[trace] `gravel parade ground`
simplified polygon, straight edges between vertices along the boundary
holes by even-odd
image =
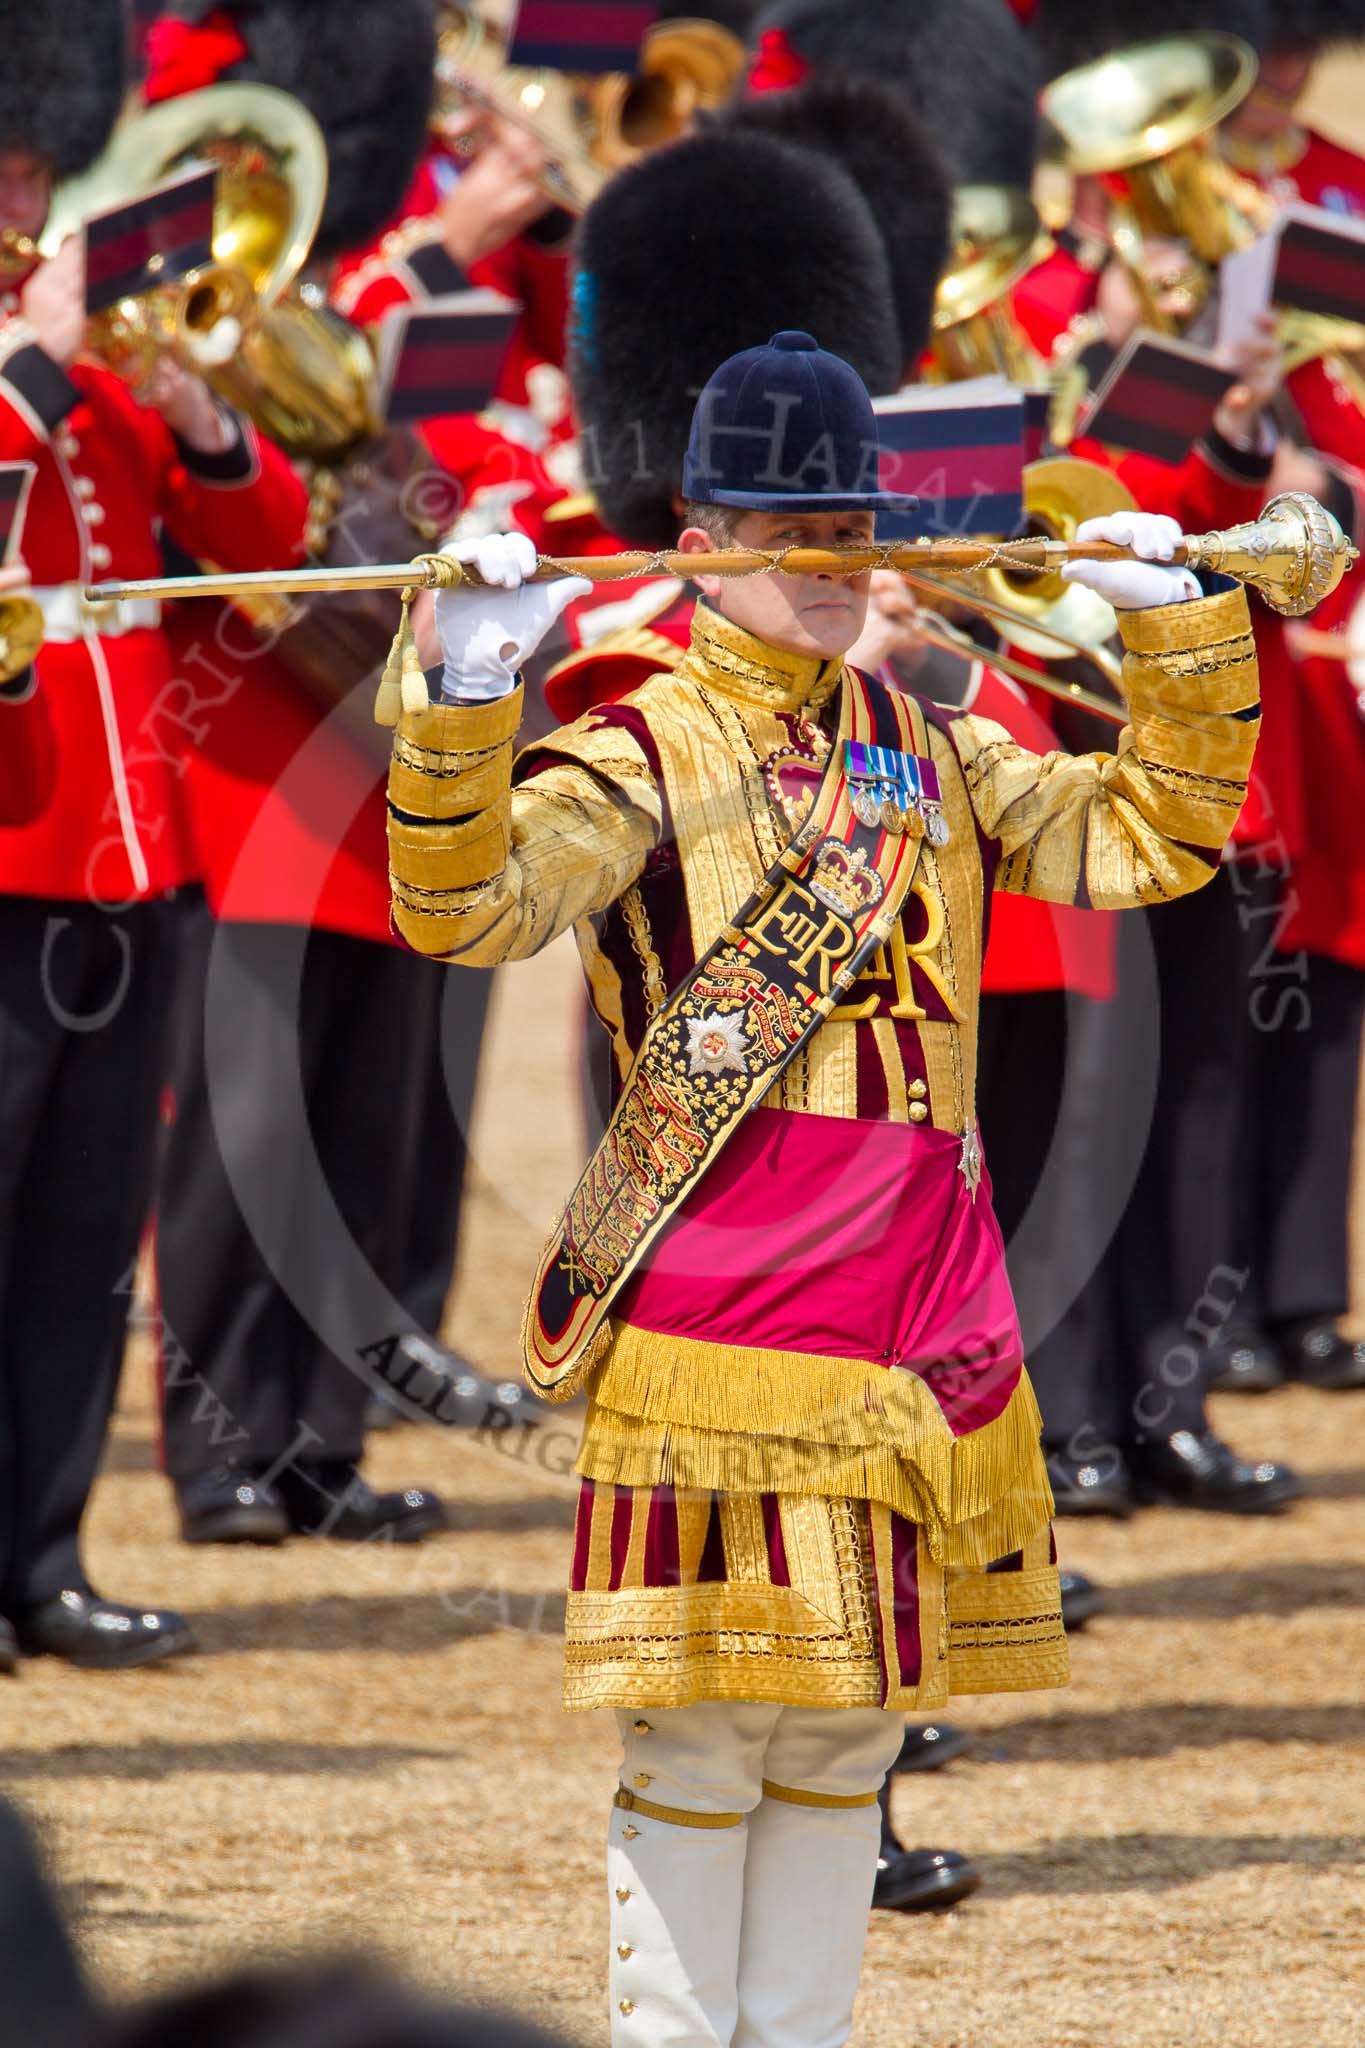
[[[0,1685],[0,1786],[35,1819],[97,1982],[124,1998],[249,1958],[345,1947],[383,1954],[425,1984],[523,2009],[585,2043],[605,2043],[605,1900],[600,1857],[615,1766],[607,1716],[564,1716],[559,1707],[560,1632],[573,1506],[574,1417],[557,1410],[515,1458],[508,1443],[413,1426],[377,1437],[367,1470],[378,1483],[430,1483],[452,1503],[452,1533],[408,1551],[297,1541],[277,1550],[187,1549],[176,1542],[170,1490],[157,1471],[151,1347],[145,1331],[133,1341],[114,1436],[91,1510],[88,1565],[103,1592],[176,1604],[191,1616],[206,1654],[163,1671],[102,1677],[39,1661]],[[1291,1390],[1263,1399],[1221,1399],[1214,1420],[1240,1449],[1286,1457],[1306,1475],[1310,1498],[1281,1519],[1147,1512],[1128,1525],[1059,1524],[1063,1558],[1111,1589],[1111,1610],[1074,1640],[1071,1691],[955,1703],[950,1716],[975,1732],[972,1754],[944,1771],[898,1781],[894,1817],[906,1844],[957,1847],[981,1863],[986,1887],[948,1917],[875,1915],[854,2041],[882,2048],[1340,2048],[1360,2042],[1365,1949],[1361,1939],[1365,1398]],[[563,946],[500,981],[474,1144],[475,1192],[450,1335],[486,1370],[507,1372],[535,1246],[574,1168],[575,959]]]

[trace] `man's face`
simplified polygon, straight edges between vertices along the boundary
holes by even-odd
[[[51,193],[50,174],[44,162],[30,150],[14,147],[0,150],[0,229],[9,228],[34,238],[39,235],[47,219]]]
[[[866,617],[871,580],[871,570],[852,575],[823,574],[799,575],[770,572],[744,577],[697,576],[696,583],[716,610],[756,637],[786,652],[823,659],[841,658],[859,637]],[[821,548],[872,543],[875,517],[871,512],[787,513],[748,511],[739,516],[733,546],[768,551],[790,548]],[[718,547],[702,529],[693,527],[682,533],[678,545],[683,552],[706,552]]]

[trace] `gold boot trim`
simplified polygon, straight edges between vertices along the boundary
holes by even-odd
[[[804,1807],[839,1809],[866,1808],[877,1804],[878,1790],[856,1795],[834,1795],[786,1786],[764,1779],[761,1784],[764,1796],[782,1802]]]
[[[616,1808],[675,1825],[703,1829],[727,1829],[740,1825],[746,1817],[743,1813],[700,1813],[674,1808],[643,1799],[636,1793],[624,1787],[618,1787],[613,1802]]]

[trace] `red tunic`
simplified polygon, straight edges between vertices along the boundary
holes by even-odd
[[[384,781],[387,744],[367,748],[357,740],[240,619],[195,605],[171,627],[184,670],[197,675],[215,658],[233,674],[192,766],[190,789],[196,863],[214,914],[225,920],[303,924],[383,943],[391,942]],[[543,548],[579,548],[580,532],[571,522],[544,525],[544,515],[564,494],[535,452],[519,446],[473,415],[448,415],[426,422],[421,431],[437,465],[458,483],[463,503],[482,491],[508,489],[507,524],[519,525]],[[395,254],[391,260],[372,250],[341,265],[346,311],[364,326],[398,303],[418,303],[444,286]],[[225,661],[215,648],[215,640],[232,652]]]
[[[164,565],[154,529],[161,520],[182,547],[233,569],[262,569],[298,558],[306,505],[304,490],[286,460],[245,427],[246,461],[192,456],[180,449],[160,414],[140,406],[111,371],[82,360],[65,376],[16,320],[0,330],[0,460],[29,459],[37,465],[24,533],[24,553],[37,588],[157,576]],[[0,833],[0,889],[6,893],[95,900],[111,905],[160,894],[194,873],[181,790],[188,749],[204,714],[192,688],[177,672],[167,637],[154,627],[105,636],[88,627],[81,639],[47,641],[36,660],[37,689],[26,702],[5,708],[9,747],[57,765],[48,801]]]
[[[1291,652],[1291,631],[1257,607],[1265,721],[1251,793],[1235,838],[1246,854],[1278,870],[1289,867],[1286,898],[1290,916],[1279,941],[1286,952],[1306,948],[1357,966],[1365,965],[1365,843],[1359,824],[1365,813],[1365,733],[1343,665],[1318,659],[1300,663]],[[1356,395],[1329,362],[1315,360],[1290,373],[1286,388],[1302,421],[1307,442],[1341,472],[1355,499],[1357,537],[1364,526],[1361,475],[1365,475],[1365,414]],[[1365,158],[1306,129],[1300,154],[1289,163],[1241,171],[1257,178],[1281,205],[1300,201],[1359,218],[1365,215]],[[1359,594],[1351,578],[1315,614],[1313,624],[1328,631],[1345,625]],[[1289,733],[1293,742],[1292,778],[1278,767],[1279,743]]]

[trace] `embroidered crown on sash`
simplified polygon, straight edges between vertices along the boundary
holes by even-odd
[[[808,882],[809,891],[829,907],[852,920],[878,903],[885,891],[881,878],[869,864],[863,848],[851,849],[840,841],[828,838],[816,852]]]

